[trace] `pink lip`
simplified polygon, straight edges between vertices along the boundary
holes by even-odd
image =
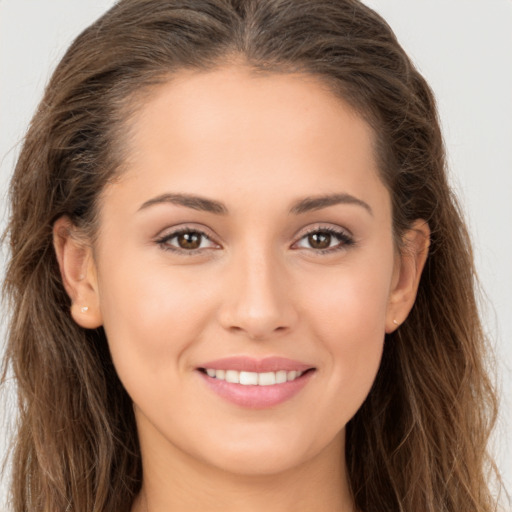
[[[289,400],[302,390],[315,372],[309,371],[293,381],[268,386],[246,385],[236,384],[210,377],[201,370],[199,374],[211,390],[224,399],[238,406],[253,409],[263,409],[273,407]],[[259,360],[247,357],[236,356],[208,362],[197,369],[235,370],[261,373],[280,370],[293,371],[305,371],[314,367],[312,366],[285,358],[277,357],[271,357]]]
[[[304,371],[314,367],[313,366],[286,358],[280,357],[269,357],[261,359],[257,359],[244,356],[233,356],[225,358],[207,362],[201,365],[200,368],[220,370],[232,370],[254,372],[260,373],[283,370],[290,371]]]

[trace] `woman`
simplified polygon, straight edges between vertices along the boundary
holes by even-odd
[[[494,505],[485,480],[487,438],[495,416],[495,398],[482,364],[484,344],[474,298],[472,261],[467,235],[445,177],[443,147],[432,95],[383,20],[357,1],[235,1],[171,2],[123,0],[76,40],[57,69],[28,134],[12,181],[10,236],[12,255],[5,286],[14,310],[7,357],[19,384],[21,415],[14,461],[13,510],[262,510],[492,510]]]

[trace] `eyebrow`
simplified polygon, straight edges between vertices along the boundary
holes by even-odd
[[[167,193],[169,194],[162,194],[143,203],[139,210],[143,210],[149,207],[157,204],[168,203],[193,209],[217,214],[224,215],[228,213],[227,208],[220,202],[202,197],[193,195],[185,194]]]
[[[347,193],[337,193],[335,194],[331,194],[311,197],[307,197],[296,202],[289,212],[295,214],[300,214],[321,209],[340,204],[358,205],[368,211],[373,216],[373,211],[369,204]]]
[[[195,195],[179,193],[166,193],[151,199],[143,203],[139,209],[139,211],[146,209],[154,205],[168,203],[210,213],[221,215],[226,215],[228,211],[227,207],[221,202]],[[373,215],[373,212],[369,204],[347,193],[338,193],[334,194],[306,197],[294,203],[289,213],[297,215],[321,209],[340,204],[347,204],[360,206]]]

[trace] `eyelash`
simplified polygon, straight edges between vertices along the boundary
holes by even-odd
[[[327,234],[337,239],[339,243],[333,247],[329,247],[325,249],[315,249],[311,248],[310,250],[318,254],[327,254],[334,253],[354,245],[355,241],[349,233],[343,230],[330,227],[316,227],[303,234],[298,241],[293,244],[295,245],[302,240],[314,234]]]
[[[196,228],[189,228],[185,227],[171,233],[165,235],[155,240],[158,245],[164,250],[173,252],[192,256],[204,250],[204,248],[191,249],[189,250],[177,247],[173,247],[168,243],[175,238],[179,237],[180,235],[191,234],[199,235],[201,239],[205,239],[215,244],[211,237],[202,231]]]
[[[330,227],[318,227],[310,230],[303,234],[293,245],[297,245],[301,241],[310,236],[316,234],[326,234],[332,236],[337,239],[339,243],[333,247],[329,247],[324,249],[320,249],[308,248],[313,252],[319,254],[325,254],[334,253],[347,248],[355,244],[353,237],[344,230],[340,230]],[[192,249],[188,250],[170,245],[169,242],[175,238],[185,234],[192,234],[199,235],[202,239],[206,239],[215,244],[211,237],[199,229],[185,227],[156,239],[155,242],[164,250],[191,256],[195,255],[205,249],[200,247],[196,249]]]

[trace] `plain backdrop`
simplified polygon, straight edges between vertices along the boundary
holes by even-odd
[[[496,349],[501,392],[501,413],[494,443],[496,456],[509,490],[512,486],[512,288],[512,0],[367,0],[366,3],[382,14],[392,27],[405,48],[436,93],[448,152],[451,182],[461,199],[473,237],[477,267],[488,302],[483,311],[485,325]],[[113,4],[113,0],[0,0],[0,230],[5,227],[6,188],[24,132],[41,97],[44,86],[66,48],[78,33]],[[0,457],[4,454],[7,444],[6,424],[11,419],[13,408],[0,411]],[[5,263],[5,248],[0,254],[0,281]],[[0,354],[6,331],[0,326]],[[0,511],[6,496],[0,487]]]

